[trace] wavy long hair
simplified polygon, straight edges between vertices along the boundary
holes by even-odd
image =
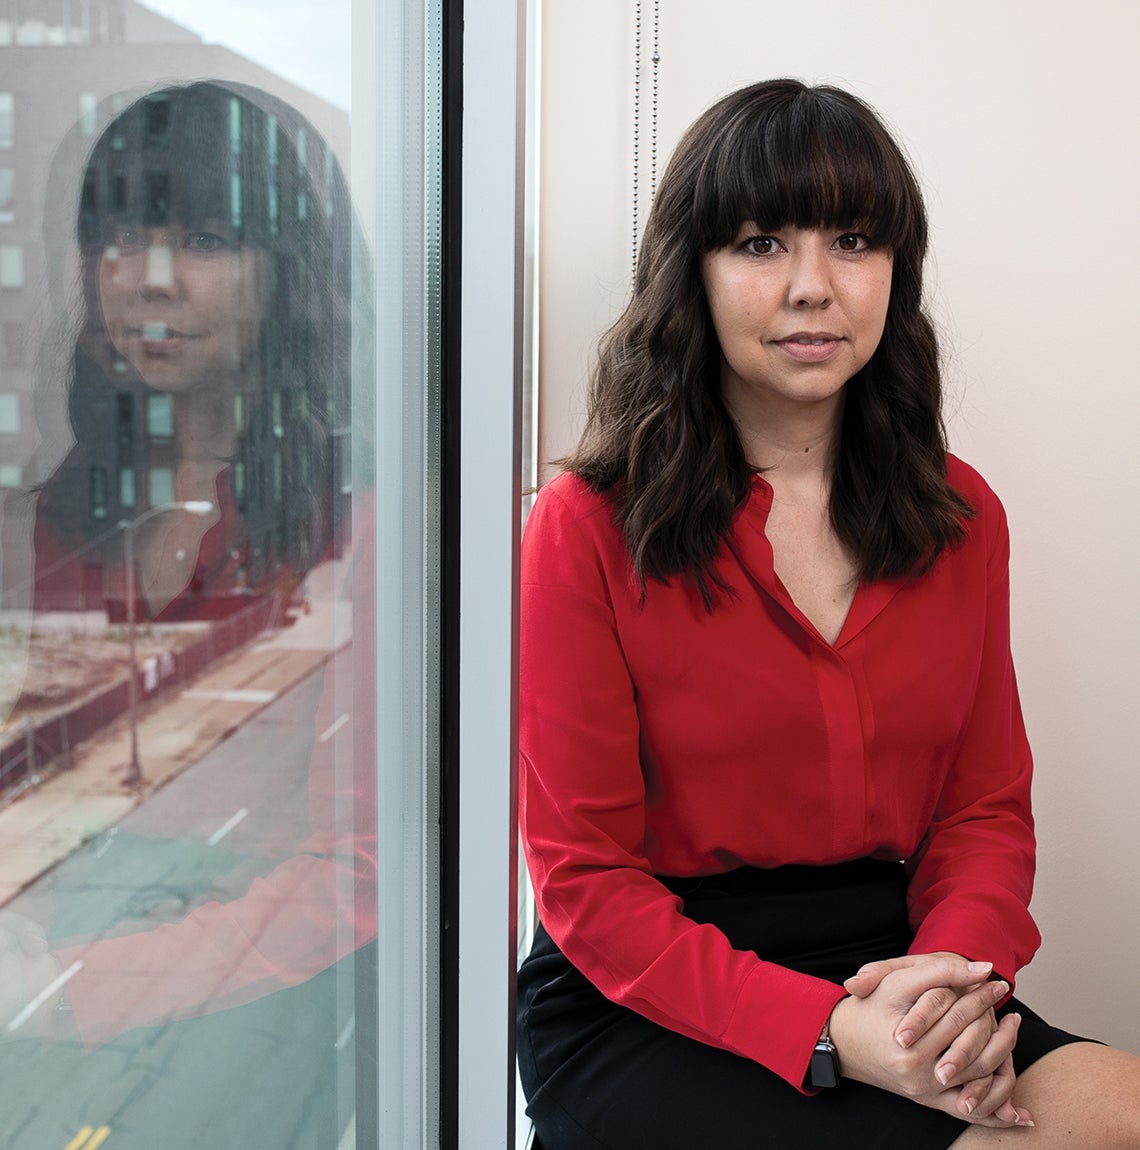
[[[946,480],[946,449],[937,340],[921,298],[928,230],[925,209],[916,179],[898,145],[870,107],[844,90],[782,79],[758,83],[728,95],[705,112],[684,134],[665,171],[642,239],[631,302],[602,339],[589,391],[587,421],[578,446],[561,463],[609,496],[644,594],[647,578],[691,577],[710,610],[723,583],[713,564],[730,537],[734,517],[748,496],[753,472],[720,392],[720,352],[702,279],[700,257],[732,242],[741,224],[751,219],[764,228],[856,227],[893,255],[892,281],[884,334],[870,362],[848,382],[832,479],[830,513],[835,532],[857,559],[861,580],[921,574],[961,538],[972,509]]]

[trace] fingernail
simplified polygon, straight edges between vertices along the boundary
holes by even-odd
[[[901,1047],[905,1049],[909,1047],[914,1042],[914,1034],[909,1030],[904,1030],[896,1035],[896,1040]]]
[[[936,1076],[941,1084],[944,1086],[953,1078],[957,1068],[952,1063],[945,1063],[936,1068]]]
[[[959,1104],[959,1108],[968,1116],[972,1114],[972,1112],[975,1107],[973,1101],[967,1098],[968,1099],[962,1099]]]
[[[968,970],[970,974],[978,975],[987,973],[992,970],[993,963],[983,962],[971,961],[968,965]]]
[[[1007,983],[1000,980],[992,984],[992,990],[995,1001],[997,1001],[1004,997],[1009,992],[1009,987]]]
[[[1017,1126],[1030,1128],[1031,1127],[1035,1127],[1035,1122],[1029,1116],[1022,1117],[1020,1114],[1016,1123]]]

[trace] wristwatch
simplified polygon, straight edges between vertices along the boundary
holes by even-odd
[[[829,1024],[825,1024],[822,1032],[814,1048],[809,1065],[808,1084],[811,1088],[824,1089],[836,1088],[839,1084],[841,1076],[839,1059],[837,1050],[829,1035]]]

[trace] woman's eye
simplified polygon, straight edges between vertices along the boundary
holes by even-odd
[[[146,237],[140,229],[125,227],[115,228],[111,238],[111,245],[118,249],[120,253],[131,253],[140,251],[146,247]]]
[[[742,248],[751,255],[765,256],[773,254],[779,249],[779,240],[772,236],[754,236],[744,241]]]
[[[870,242],[867,237],[858,233],[851,232],[840,235],[835,241],[835,245],[840,251],[853,252],[868,250],[870,246]]]
[[[224,238],[214,233],[206,232],[189,232],[185,237],[183,246],[186,250],[197,253],[210,253],[223,250],[229,246]]]

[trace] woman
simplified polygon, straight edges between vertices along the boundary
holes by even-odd
[[[1024,1145],[1139,1145],[1140,1060],[1058,1031],[1009,997],[1014,978],[1040,941],[1028,910],[1034,858],[1029,759],[1008,646],[1008,537],[1001,505],[977,473],[945,452],[935,334],[920,302],[927,219],[909,166],[873,112],[846,92],[783,80],[750,86],[716,103],[685,134],[663,178],[643,240],[633,299],[601,345],[583,438],[561,475],[541,492],[524,535],[520,745],[521,830],[543,925],[519,977],[519,1064],[539,1138],[545,1147],[972,1147]]]
[[[340,480],[348,424],[350,276],[348,193],[330,149],[302,117],[279,101],[248,88],[201,82],[147,94],[114,117],[95,145],[83,176],[78,226],[84,319],[75,345],[67,407],[75,445],[44,487],[37,510],[37,603],[42,607],[73,606],[81,573],[87,595],[122,602],[121,537],[117,531],[91,552],[91,540],[121,520],[147,519],[135,531],[141,616],[162,620],[216,616],[248,601],[250,592],[275,590],[285,598],[340,535],[347,504]],[[185,501],[214,503],[212,517],[152,509]],[[82,566],[61,561],[82,551]]]

